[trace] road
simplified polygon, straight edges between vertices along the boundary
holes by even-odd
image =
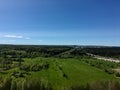
[[[91,54],[92,53],[87,53],[87,55],[92,56],[95,58],[102,60],[114,62],[116,63],[120,63],[120,60],[112,58],[105,57],[97,55]]]

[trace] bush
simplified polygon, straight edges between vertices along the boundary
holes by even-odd
[[[45,70],[49,68],[49,64],[48,63],[44,63],[42,64],[36,64],[26,65],[28,64],[24,65],[26,64],[22,65],[21,64],[20,70],[23,70],[28,72],[31,71],[39,71],[43,69],[45,69]]]
[[[30,65],[21,65],[20,68],[20,70],[29,71],[30,71]]]
[[[11,73],[11,76],[13,76],[17,78],[20,77],[26,77],[24,76],[29,74],[28,73],[24,71],[15,71]]]
[[[109,74],[113,74],[115,72],[113,70],[109,69],[105,69],[105,72]]]
[[[116,77],[120,77],[120,73],[118,72],[115,73]]]
[[[8,77],[6,78],[5,78],[3,83],[0,89],[1,90],[10,90],[11,86],[11,83],[12,79]]]

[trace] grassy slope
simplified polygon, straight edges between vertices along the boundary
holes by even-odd
[[[76,85],[85,84],[85,83],[94,81],[99,80],[109,80],[114,79],[116,78],[112,75],[109,75],[99,69],[98,69],[94,67],[92,67],[81,61],[79,61],[75,59],[63,59],[47,58],[38,58],[34,59],[25,59],[25,62],[23,63],[31,64],[36,63],[47,62],[51,65],[50,66],[48,70],[44,70],[37,72],[31,72],[31,75],[26,76],[29,78],[37,78],[35,77],[42,79],[46,85],[47,83],[51,83],[55,90],[59,90],[59,89],[61,90],[64,86],[64,88],[67,87],[74,85]],[[63,75],[64,73],[66,76],[65,78]],[[13,71],[11,70],[7,71],[9,72]],[[61,69],[59,68],[60,66],[61,68]]]
[[[55,88],[60,89],[61,86],[68,87],[72,85],[76,85],[85,84],[85,83],[94,81],[99,80],[109,80],[114,79],[116,78],[112,75],[109,75],[99,69],[90,66],[85,63],[82,62],[74,59],[58,59],[60,60],[52,58],[50,59],[46,59],[50,64],[50,68],[48,70],[44,70],[36,73],[37,72],[33,72],[31,77],[38,77],[44,79],[45,79],[45,83],[50,82]],[[64,77],[63,78],[63,73],[65,73],[67,77],[68,78]],[[33,60],[33,62],[37,60],[38,61],[39,61],[39,59],[37,59],[35,60]],[[62,70],[59,69],[59,65],[62,69]],[[43,59],[40,59],[40,61],[41,60]]]

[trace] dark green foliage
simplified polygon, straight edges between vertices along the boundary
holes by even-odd
[[[11,86],[11,83],[12,79],[11,78],[7,78],[3,80],[5,81],[2,82],[2,87],[1,85],[0,90],[10,90]]]
[[[85,48],[84,50],[89,53],[91,53],[97,55],[108,57],[116,58],[120,59],[120,47],[106,47],[96,48],[92,47],[94,48]]]
[[[26,77],[24,76],[28,74],[29,73],[22,71],[15,71],[11,73],[11,76],[13,76],[17,78],[20,77]]]
[[[68,77],[63,71],[63,77],[67,79],[68,79]]]
[[[30,65],[24,64],[20,66],[20,70],[28,71],[32,71],[30,69]]]
[[[115,73],[116,77],[120,77],[120,73],[118,72]]]
[[[115,73],[113,70],[109,69],[105,69],[105,72],[109,74],[111,74]]]
[[[63,52],[70,50],[72,47],[70,46],[36,46],[32,45],[34,46],[30,45],[32,46],[23,45],[19,46],[20,45],[14,46],[16,45],[4,45],[2,46],[1,44],[0,49],[1,51],[0,56],[4,57],[9,56],[13,58],[18,58],[20,56],[22,58],[32,58],[41,56],[44,57],[52,57],[57,55]]]
[[[82,50],[80,49],[75,49],[71,52],[70,53],[71,55],[76,56],[83,56],[87,54]]]
[[[45,63],[41,64],[25,64],[21,65],[20,70],[29,71],[36,71],[45,70],[49,68],[49,64],[48,63]]]

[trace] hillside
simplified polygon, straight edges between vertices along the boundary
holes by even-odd
[[[0,90],[21,90],[22,87],[22,90],[89,90],[91,87],[91,90],[96,90],[102,87],[103,89],[101,90],[107,90],[104,88],[111,88],[111,90],[119,90],[120,83],[119,82],[120,73],[115,70],[119,69],[120,65],[119,63],[109,62],[110,61],[99,60],[93,57],[86,54],[86,49],[82,48],[75,48],[71,46],[11,46],[7,45],[9,46],[1,46],[0,61]],[[109,83],[111,83],[111,87],[109,87]]]

